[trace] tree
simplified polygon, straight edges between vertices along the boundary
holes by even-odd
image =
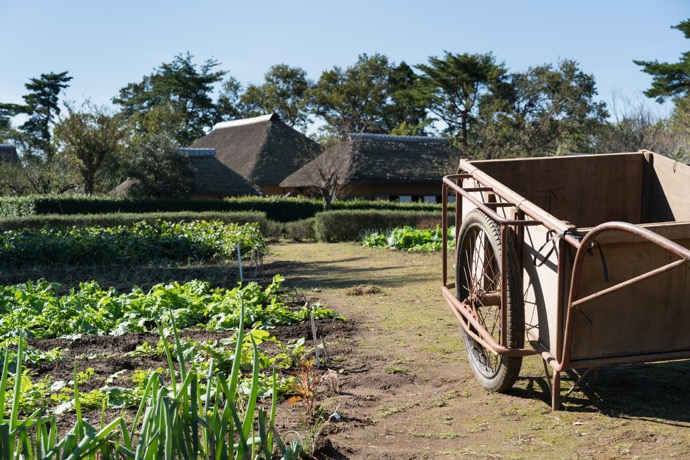
[[[428,101],[428,108],[430,112],[437,116],[446,126],[445,132],[451,137],[459,137],[461,145],[466,148],[469,144],[470,130],[472,122],[478,111],[480,100],[484,97],[497,89],[506,77],[507,72],[503,64],[497,64],[494,57],[491,53],[483,54],[454,54],[446,51],[443,58],[430,57],[427,64],[422,64],[415,66],[423,73],[417,93],[419,98]]]
[[[658,60],[648,61],[634,60],[633,62],[642,67],[642,71],[653,76],[652,87],[644,92],[647,97],[656,98],[657,102],[664,102],[669,97],[682,99],[684,97],[690,95],[690,52],[684,52],[678,62],[674,63],[659,62]],[[690,19],[687,19],[672,27],[684,33],[686,39],[690,39]]]
[[[111,114],[105,107],[98,107],[86,102],[80,110],[67,106],[68,115],[55,126],[55,139],[59,147],[59,154],[75,166],[80,177],[84,193],[91,194],[97,191],[99,183],[106,182],[101,190],[110,190],[114,180],[119,179],[117,173],[125,135],[120,119],[116,116]],[[111,173],[111,181],[104,181],[104,175]]]
[[[73,78],[66,72],[41,74],[40,78],[32,78],[24,87],[30,92],[23,96],[24,104],[1,104],[0,109],[0,123],[4,129],[10,130],[9,119],[17,115],[27,115],[28,119],[17,129],[6,132],[4,137],[13,139],[24,151],[24,155],[39,157],[48,162],[52,159],[55,152],[52,143],[52,126],[60,113],[59,96],[62,90],[69,87],[68,83]]]
[[[176,142],[169,137],[161,134],[155,134],[144,140],[135,151],[134,158],[129,173],[130,178],[133,179],[133,185],[128,194],[135,196],[145,196],[165,198],[189,196],[192,191],[194,180],[194,171],[189,164],[187,159],[178,152]]]
[[[409,75],[405,76],[404,65],[396,75],[397,67],[389,62],[385,55],[377,54],[370,56],[362,53],[354,65],[344,70],[338,67],[323,72],[315,86],[309,93],[314,114],[326,121],[328,134],[343,136],[349,133],[372,133],[387,134],[404,122],[416,125],[418,120],[407,112],[395,108],[396,104],[403,100],[403,89],[407,89],[405,78],[414,78]]]
[[[419,82],[419,78],[407,63],[402,62],[396,67],[392,66],[389,78],[389,87],[390,103],[384,106],[384,128],[387,133],[402,135],[424,135],[427,128],[433,120],[427,119],[426,100],[418,98],[417,86]]]
[[[596,150],[601,153],[635,151],[646,149],[681,160],[688,150],[688,141],[687,130],[676,123],[682,119],[676,118],[678,111],[669,119],[665,119],[644,100],[633,101],[620,99],[614,95],[610,99],[611,118],[601,130],[597,138]]]
[[[313,83],[307,79],[306,73],[303,69],[282,64],[270,66],[264,77],[264,83],[260,85],[249,85],[240,98],[244,116],[257,116],[269,113],[277,113],[283,122],[290,126],[303,130],[307,128],[309,117],[307,94]]]
[[[515,121],[523,134],[524,148],[533,155],[549,155],[567,152],[583,152],[592,150],[597,131],[601,128],[608,115],[605,102],[598,102],[593,99],[597,96],[596,83],[594,77],[583,72],[576,61],[564,59],[556,66],[549,64],[530,68],[526,73],[513,74],[510,78],[514,93],[513,105]]]
[[[13,115],[10,106],[7,104],[0,104],[0,143],[10,138],[11,134],[11,119]]]
[[[181,145],[187,145],[203,135],[217,119],[217,107],[211,96],[215,85],[219,83],[227,72],[214,70],[219,64],[216,60],[208,59],[198,68],[192,61],[193,57],[188,53],[184,55],[177,55],[171,63],[164,63],[150,75],[146,76],[138,83],[131,83],[120,90],[119,96],[114,98],[113,102],[122,107],[124,115],[129,118],[138,118],[155,107],[166,106],[180,114],[181,122],[176,128],[175,138]]]
[[[226,121],[243,117],[243,114],[240,101],[240,94],[242,90],[242,87],[240,83],[235,77],[229,76],[227,80],[221,85],[221,87],[216,106],[216,122]]]
[[[606,103],[594,101],[597,94],[594,77],[580,70],[577,61],[565,59],[556,65],[548,64],[529,68],[526,72],[510,74],[490,92],[483,96],[474,117],[466,153],[471,156],[489,159],[503,157],[552,155],[567,152],[590,152],[594,150],[596,138],[607,117]]]

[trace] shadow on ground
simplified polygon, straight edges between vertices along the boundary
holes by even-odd
[[[563,410],[571,412],[595,412],[612,417],[645,420],[675,425],[690,426],[690,399],[688,395],[690,388],[690,360],[681,361],[615,366],[602,368],[592,371],[585,376],[572,393],[563,400]],[[518,397],[542,401],[547,406],[551,405],[549,384],[545,375],[521,376],[516,385],[508,394]],[[564,397],[584,372],[571,372],[563,375],[561,393]]]

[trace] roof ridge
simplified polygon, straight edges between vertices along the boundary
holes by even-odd
[[[422,142],[448,142],[447,138],[440,137],[418,136],[393,135],[387,134],[359,133],[348,133],[347,136],[353,140],[359,139],[368,140],[385,140],[389,141]]]
[[[274,113],[269,114],[250,118],[240,119],[227,121],[218,123],[214,125],[213,130],[249,125],[258,123],[266,121],[277,120],[279,119],[278,115]]]

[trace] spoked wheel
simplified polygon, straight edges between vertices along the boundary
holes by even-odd
[[[456,282],[457,296],[470,310],[473,316],[491,335],[497,343],[501,343],[501,255],[503,250],[507,251],[507,346],[519,348],[524,347],[524,306],[519,282],[517,258],[511,240],[506,248],[501,248],[500,229],[499,225],[480,210],[476,209],[467,214],[460,230],[456,264]],[[519,374],[522,361],[522,357],[505,357],[494,353],[465,333],[464,336],[470,365],[475,375],[483,387],[492,392],[504,392],[512,388]]]

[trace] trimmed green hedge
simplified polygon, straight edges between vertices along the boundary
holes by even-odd
[[[10,218],[35,215],[115,214],[116,213],[134,213],[147,214],[165,212],[241,212],[252,211],[265,213],[267,219],[279,222],[291,222],[311,218],[323,209],[323,201],[315,199],[272,197],[253,197],[231,198],[222,200],[214,199],[165,200],[155,199],[135,199],[116,197],[97,197],[80,195],[68,196],[52,196],[36,195],[24,197],[0,197],[0,218]],[[381,201],[354,200],[350,201],[337,201],[332,203],[333,210],[374,210],[440,211],[440,205],[420,203],[404,203]]]
[[[74,196],[43,196],[9,197],[0,198],[0,218],[39,215],[113,214],[119,213],[134,214],[146,214],[168,212],[264,212],[269,219],[284,222],[309,218],[322,209],[322,204],[315,200],[275,197],[255,197],[224,199],[191,199],[187,200],[147,199],[134,199],[114,197],[96,197],[76,195]]]
[[[354,210],[350,211],[337,211],[323,212],[316,215],[314,225],[315,235],[319,240],[327,242],[350,241],[361,241],[363,234],[369,230],[377,230],[382,231],[399,227],[408,226],[420,228],[433,228],[441,223],[442,213],[438,211],[421,211]]]
[[[141,221],[152,222],[159,219],[171,222],[206,221],[218,220],[227,224],[232,223],[242,224],[247,223],[258,223],[262,232],[267,228],[267,220],[265,214],[260,212],[236,212],[232,213],[224,212],[203,212],[199,213],[189,212],[175,212],[173,213],[129,214],[121,213],[105,214],[71,215],[39,215],[11,218],[0,218],[0,230],[15,230],[31,228],[41,228],[47,226],[60,228],[71,227],[108,227],[128,224]]]

